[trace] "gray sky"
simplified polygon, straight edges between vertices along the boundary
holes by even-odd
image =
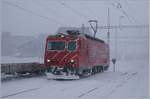
[[[86,24],[84,25],[89,27],[88,20],[92,19],[96,19],[99,21],[98,25],[106,25],[107,23],[107,9],[109,6],[110,10],[110,21],[111,25],[119,25],[119,22],[120,16],[124,16],[120,21],[120,23],[124,25],[143,24],[148,24],[148,1],[146,0],[75,0],[24,0],[2,0],[2,31],[9,32],[10,32],[16,35],[35,35],[44,33],[48,33],[50,34],[55,32],[59,27],[64,26],[70,26],[72,27],[77,26],[81,26],[82,24]],[[121,9],[116,7],[120,7],[121,5]]]

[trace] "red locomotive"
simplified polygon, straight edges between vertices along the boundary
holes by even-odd
[[[80,76],[89,75],[102,71],[107,70],[109,66],[109,46],[104,41],[94,37],[90,36],[86,34],[83,34],[76,30],[68,30],[66,35],[62,33],[55,35],[49,35],[46,41],[45,54],[44,62],[47,69],[47,75],[49,79],[79,79]]]

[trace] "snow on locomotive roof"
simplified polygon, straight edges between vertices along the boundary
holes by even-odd
[[[87,34],[92,36],[90,28],[86,27],[85,26],[83,31],[83,28],[75,27],[61,27],[57,30],[56,34],[62,33],[68,35],[67,31],[69,30],[78,31],[80,32],[78,33],[82,33]]]
[[[85,34],[85,37],[92,40],[99,41],[97,42],[106,43],[104,41],[95,37]]]
[[[83,34],[83,29],[82,28],[74,27],[60,27],[57,32],[56,35],[50,35],[48,36],[56,36],[57,35],[58,37],[60,34],[69,35],[77,35],[84,36],[89,39],[97,41],[102,43],[106,43],[104,41],[98,38],[92,36],[90,29],[88,27],[84,28],[84,32]]]

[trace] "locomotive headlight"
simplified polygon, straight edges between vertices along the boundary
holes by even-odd
[[[72,59],[69,61],[72,63],[76,62]]]
[[[65,36],[63,35],[59,36],[63,38]]]
[[[47,62],[50,62],[52,60],[48,59],[47,58]]]

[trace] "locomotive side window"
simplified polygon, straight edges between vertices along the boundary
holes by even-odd
[[[76,48],[76,41],[72,41],[68,43],[68,50],[70,51],[74,51]]]
[[[48,42],[48,45],[47,46],[48,50],[64,50],[65,48],[65,42]]]

